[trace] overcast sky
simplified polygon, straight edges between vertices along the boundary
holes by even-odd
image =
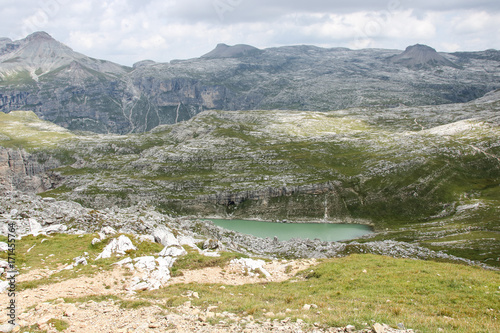
[[[399,0],[352,0],[346,1],[324,0],[0,0],[0,36],[18,40],[35,31],[45,31],[75,50],[90,56],[129,65],[141,60],[150,59],[160,62],[198,57],[212,50],[217,43],[236,44],[248,44],[261,48],[276,46],[306,44],[329,47],[405,49],[409,45],[423,43],[443,51],[500,49],[500,0],[425,0],[421,1]]]

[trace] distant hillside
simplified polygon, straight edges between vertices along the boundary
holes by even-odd
[[[0,38],[0,111],[25,110],[33,111],[41,118],[73,130],[86,130],[102,133],[144,132],[162,124],[172,124],[187,120],[204,110],[285,110],[326,111],[357,107],[382,107],[435,105],[470,101],[500,87],[500,52],[493,50],[481,52],[439,53],[427,46],[415,45],[404,51],[375,49],[353,50],[342,48],[325,49],[313,46],[288,46],[261,50],[248,45],[229,46],[221,43],[212,51],[199,58],[161,63],[142,61],[130,68],[102,60],[94,59],[73,51],[44,32],[37,32],[20,41]]]

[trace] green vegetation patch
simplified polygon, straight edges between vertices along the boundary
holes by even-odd
[[[198,292],[200,299],[191,299],[192,304],[204,308],[213,305],[218,305],[217,312],[229,311],[245,316],[250,314],[257,318],[265,318],[266,313],[273,312],[272,318],[283,319],[289,316],[293,320],[301,319],[311,324],[317,322],[326,327],[354,324],[358,329],[379,321],[395,327],[402,322],[406,327],[423,332],[479,332],[494,332],[500,330],[500,325],[497,318],[500,314],[499,295],[500,273],[461,265],[391,258],[372,255],[353,255],[348,257],[326,261],[301,273],[293,280],[280,283],[266,283],[237,286],[226,286],[206,284],[182,284],[172,285],[158,291],[141,293],[141,297],[158,301],[165,300],[167,305],[173,307],[183,304],[186,300],[182,295],[189,290]],[[309,310],[303,310],[306,304],[316,304]]]
[[[16,264],[21,274],[35,269],[56,270],[60,271],[45,278],[21,282],[18,285],[20,290],[27,289],[36,288],[42,285],[46,285],[51,284],[85,275],[89,276],[101,271],[114,269],[113,263],[122,259],[124,257],[113,257],[104,259],[94,260],[102,251],[105,246],[114,238],[118,237],[119,235],[112,237],[94,245],[91,244],[93,238],[98,236],[95,234],[75,235],[63,234],[54,234],[48,236],[40,235],[36,237],[31,236],[26,236],[16,242]],[[132,258],[157,254],[164,248],[159,244],[146,241],[141,242],[137,242],[133,236],[127,235],[138,249],[127,254]],[[86,256],[89,265],[79,265],[70,270],[60,270],[69,264],[74,263],[74,258],[84,255],[85,252],[89,253]]]
[[[246,256],[241,254],[232,252],[221,252],[219,257],[212,257],[204,256],[200,254],[196,251],[187,247],[188,254],[177,259],[171,269],[172,275],[175,276],[182,275],[182,270],[193,270],[200,269],[208,267],[223,267],[227,265],[231,260],[241,258]]]
[[[49,122],[40,120],[33,111],[13,111],[7,114],[0,112],[0,145],[9,148],[24,148],[28,150],[39,148],[46,148],[57,145],[60,141],[74,137],[74,135],[65,129]]]

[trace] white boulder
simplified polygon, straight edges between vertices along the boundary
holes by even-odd
[[[158,226],[153,232],[153,236],[156,242],[161,244],[167,247],[172,246],[180,246],[179,242],[173,233],[165,226]]]
[[[33,236],[37,236],[42,230],[42,226],[41,225],[37,220],[33,218],[29,218],[29,222],[30,232]]]
[[[159,254],[159,256],[164,257],[179,257],[187,254],[187,251],[181,246],[171,246],[169,247],[165,247]]]
[[[101,233],[103,233],[105,235],[113,235],[117,233],[115,229],[109,226],[108,226],[101,228]]]
[[[67,225],[57,224],[48,227],[41,230],[41,233],[47,234],[54,233],[58,233],[63,232],[67,230]]]
[[[103,252],[95,259],[97,260],[103,258],[110,258],[112,255],[114,253],[122,255],[126,253],[126,251],[134,250],[138,250],[137,249],[129,238],[123,235],[122,235],[117,238],[113,239],[103,250]]]
[[[6,291],[9,287],[9,282],[7,281],[0,281],[0,293],[2,293]]]
[[[230,263],[234,265],[241,265],[244,269],[248,269],[250,271],[259,271],[268,279],[271,275],[268,271],[264,269],[265,261],[263,260],[257,260],[249,258],[242,258],[240,259],[232,259]]]

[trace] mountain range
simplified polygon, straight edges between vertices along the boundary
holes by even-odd
[[[15,41],[0,37],[0,111],[7,113],[14,110],[27,110],[35,112],[40,118],[72,130],[122,134],[148,131],[159,125],[176,123],[187,120],[204,110],[274,110],[327,111],[358,107],[374,107],[389,108],[402,105],[417,106],[468,102],[500,87],[500,51],[441,53],[430,47],[418,44],[408,47],[405,51],[377,49],[352,50],[344,48],[322,48],[304,45],[260,49],[247,45],[229,46],[221,43],[212,51],[198,58],[159,63],[149,60],[139,62],[130,67],[92,58],[76,52],[44,32],[37,32],[21,40]]]

